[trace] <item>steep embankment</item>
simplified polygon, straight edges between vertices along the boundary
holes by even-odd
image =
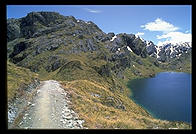
[[[26,102],[31,99],[34,92],[34,90],[39,84],[38,74],[32,72],[28,69],[16,66],[13,63],[7,62],[7,92],[8,110],[8,127],[10,127],[19,115],[24,109],[23,110],[24,106],[28,103]]]
[[[27,87],[32,83],[37,79],[38,79],[38,74],[32,72],[28,69],[16,66],[15,64],[11,63],[8,61],[7,64],[7,83],[8,87],[7,89],[8,101],[10,101],[15,98],[15,97],[20,96],[20,90],[21,92],[23,91],[19,89],[29,88]]]
[[[72,97],[73,107],[78,113],[81,118],[85,120],[84,125],[91,129],[97,128],[101,129],[106,128],[137,129],[144,129],[148,128],[153,129],[160,129],[181,128],[188,128],[192,127],[188,124],[180,122],[174,122],[166,121],[155,119],[141,107],[136,104],[125,95],[121,93],[116,91],[112,91],[112,89],[106,84],[103,85],[94,81],[82,80],[69,81],[71,82],[63,81],[61,82],[66,90],[70,93]]]

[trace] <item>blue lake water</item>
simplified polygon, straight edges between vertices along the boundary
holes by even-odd
[[[133,80],[128,83],[128,86],[131,90],[132,94],[131,98],[138,104],[140,105],[149,112],[156,118],[173,121],[182,121],[190,123],[192,123],[192,78],[191,74],[186,73],[172,72],[160,72],[162,73],[158,73],[155,77],[151,78],[146,78]]]

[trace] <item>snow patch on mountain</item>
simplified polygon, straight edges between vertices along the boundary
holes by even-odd
[[[113,37],[112,38],[110,41],[112,41],[118,37],[116,35]]]
[[[127,49],[131,52],[133,52],[131,48],[128,46],[127,45]]]
[[[144,43],[146,44],[146,48],[149,55],[154,57],[157,58],[158,61],[165,61],[170,58],[179,58],[182,54],[183,53],[187,53],[188,50],[192,48],[192,43],[190,42],[183,42],[173,43],[169,42],[164,44],[158,45],[154,45],[152,41],[149,41],[145,40]]]

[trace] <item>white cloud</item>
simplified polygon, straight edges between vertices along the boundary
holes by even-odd
[[[140,26],[145,29],[143,30],[155,31],[162,32],[162,35],[158,35],[156,36],[158,40],[162,39],[165,41],[158,41],[158,44],[156,45],[161,45],[167,43],[173,43],[188,42],[192,42],[192,35],[188,30],[185,32],[180,32],[176,30],[179,30],[179,28],[170,23],[163,20],[159,18],[158,17],[155,21],[147,23],[147,24]]]
[[[167,39],[164,41],[159,41],[157,45],[161,45],[167,43],[172,43],[187,42],[192,42],[192,34],[190,33],[174,32],[169,32],[169,33],[161,35],[162,36],[157,35],[157,39]]]
[[[174,25],[171,24],[159,18],[157,18],[154,22],[150,22],[146,24],[141,26],[143,28],[145,29],[143,30],[156,31],[160,31],[165,33],[170,32],[172,32],[178,30],[179,28],[174,26]]]
[[[87,8],[84,8],[85,10],[91,13],[101,13],[103,11],[99,10],[95,10]]]
[[[145,34],[143,32],[139,32],[134,35],[136,36],[143,36]]]
[[[189,30],[186,30],[185,33],[189,33]]]

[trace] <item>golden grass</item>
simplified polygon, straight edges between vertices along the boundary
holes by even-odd
[[[115,128],[126,129],[139,129],[154,128],[152,127],[157,126],[160,128],[178,127],[183,128],[189,128],[191,127],[186,124],[182,124],[177,126],[173,122],[159,120],[152,117],[145,111],[139,106],[132,101],[129,97],[122,94],[117,94],[119,95],[112,93],[109,89],[109,85],[105,84],[103,85],[99,83],[86,80],[76,80],[74,81],[61,81],[61,85],[62,84],[64,89],[68,91],[71,95],[72,96],[73,108],[79,115],[79,117],[85,120],[84,126],[85,126],[91,129],[111,129]],[[121,100],[126,108],[125,110],[119,109],[112,106],[110,106],[104,105],[105,97],[109,97],[109,96],[114,98],[117,100]],[[91,94],[96,94],[100,95],[100,97],[94,96]]]
[[[18,89],[25,85],[27,85],[31,83],[35,78],[38,78],[38,75],[36,73],[32,73],[29,69],[24,69],[26,68],[19,67],[13,64],[8,61],[7,62],[7,93],[8,101],[9,101],[15,97],[18,93]]]
[[[106,61],[98,58],[96,52],[92,53],[85,53],[66,55],[62,55],[63,60],[65,58],[68,62],[73,61],[79,61],[81,69],[72,69],[72,67],[68,67],[61,71],[60,72],[61,68],[60,68],[53,72],[47,73],[43,67],[40,67],[39,76],[42,80],[54,79],[60,81],[64,89],[70,92],[73,104],[73,108],[79,115],[79,117],[85,120],[84,126],[91,128],[103,128],[110,129],[114,128],[127,129],[143,129],[156,127],[163,128],[170,128],[174,127],[181,128],[190,128],[190,126],[184,123],[179,123],[159,120],[154,118],[141,107],[132,101],[129,97],[131,94],[130,90],[126,86],[127,82],[132,79],[143,77],[147,77],[152,74],[162,71],[161,69],[153,65],[152,64],[149,59],[142,59],[140,58],[144,65],[139,65],[137,62],[133,61],[134,67],[127,68],[124,73],[125,77],[124,79],[120,79],[116,78],[112,73],[112,77],[103,77],[98,74],[92,67],[96,66],[99,67],[106,64]],[[9,88],[12,94],[14,94],[13,86],[19,87],[23,82],[30,81],[30,79],[24,80],[29,74],[24,76],[24,78],[21,73],[14,77],[10,77],[9,81],[18,79],[18,82],[13,82]],[[50,53],[44,53],[36,57],[37,58],[28,64],[35,64],[43,57]],[[133,70],[137,70],[141,72],[141,76],[136,76],[133,72]],[[124,109],[118,107],[121,103],[126,108]],[[120,85],[124,90],[122,93],[118,88]],[[108,97],[113,98],[113,100],[108,100]]]

